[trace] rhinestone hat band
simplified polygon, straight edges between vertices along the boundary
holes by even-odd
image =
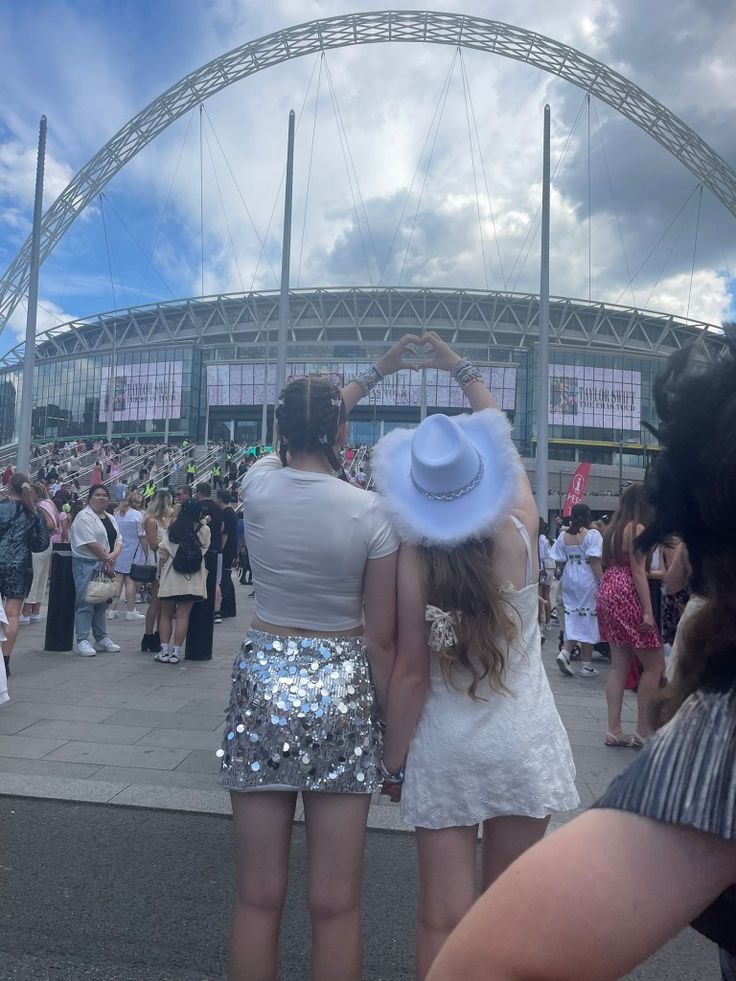
[[[467,483],[463,486],[454,490],[445,492],[431,492],[421,486],[416,480],[412,470],[410,473],[412,483],[416,490],[426,499],[431,501],[446,502],[452,502],[466,495],[478,486],[482,479],[484,474],[484,464],[480,455],[476,451],[478,462],[478,468],[474,477]]]

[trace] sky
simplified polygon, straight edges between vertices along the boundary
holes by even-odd
[[[79,217],[41,268],[39,330],[102,311],[189,296],[279,287],[287,113],[297,112],[291,274],[292,287],[395,285],[539,291],[539,224],[543,107],[549,102],[552,118],[551,294],[630,304],[717,323],[736,316],[736,226],[734,216],[678,160],[609,106],[592,99],[589,121],[583,91],[531,66],[488,54],[435,45],[379,44],[353,47],[285,62],[230,86],[169,126],[116,175]],[[30,232],[39,117],[49,118],[44,206],[49,206],[77,171],[136,113],[187,73],[251,39],[316,18],[383,8],[360,0],[19,0],[0,0],[0,269],[5,270]],[[505,21],[566,43],[618,70],[676,113],[731,164],[736,163],[736,0],[518,0],[514,3],[444,0],[441,5],[402,0],[399,8],[444,10]],[[25,307],[20,304],[0,338],[0,354],[25,336]]]

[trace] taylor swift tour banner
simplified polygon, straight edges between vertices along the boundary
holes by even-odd
[[[548,424],[580,426],[604,429],[639,431],[641,415],[641,372],[583,366],[573,366],[554,364],[549,367],[549,403]]]

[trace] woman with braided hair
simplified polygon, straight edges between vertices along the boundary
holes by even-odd
[[[397,535],[383,512],[380,498],[344,481],[338,454],[346,439],[346,415],[386,375],[405,367],[404,356],[419,339],[406,334],[385,356],[340,390],[325,377],[312,376],[291,381],[278,398],[274,438],[278,451],[253,464],[244,478],[245,536],[256,589],[256,611],[234,666],[232,688],[220,758],[220,783],[232,792],[238,891],[230,950],[229,981],[276,979],[278,936],[288,877],[289,851],[297,797],[302,791],[309,863],[308,899],[312,921],[312,978],[354,981],[362,977],[361,900],[362,859],[370,796],[382,784],[379,714],[384,707],[395,658]]]
[[[654,701],[652,719],[656,729],[628,770],[616,778],[595,807],[528,851],[488,890],[447,941],[429,974],[430,981],[530,978],[537,979],[581,978],[609,981],[625,976],[689,923],[720,946],[723,981],[736,981],[736,538],[732,517],[736,504],[736,361],[732,353],[721,360],[697,361],[692,348],[674,354],[653,392],[661,425],[656,434],[663,448],[645,485],[654,516],[633,546],[643,552],[674,534],[683,538],[692,567],[692,586],[705,600],[686,628],[674,678]],[[605,907],[605,915],[584,931],[569,911]]]

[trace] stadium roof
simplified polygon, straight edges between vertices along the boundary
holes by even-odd
[[[538,294],[439,288],[406,288],[339,287],[291,290],[289,342],[381,345],[405,333],[434,329],[455,345],[529,349],[538,336],[539,298]],[[176,300],[98,314],[54,327],[38,335],[36,357],[38,363],[111,352],[112,348],[131,350],[163,345],[198,343],[211,346],[275,343],[279,317],[279,291],[261,291]],[[550,299],[550,342],[554,347],[583,348],[614,354],[663,357],[701,337],[704,355],[709,358],[721,357],[725,349],[720,326],[674,315],[595,301],[555,297]],[[24,344],[18,344],[0,359],[1,368],[16,368],[23,364]]]

